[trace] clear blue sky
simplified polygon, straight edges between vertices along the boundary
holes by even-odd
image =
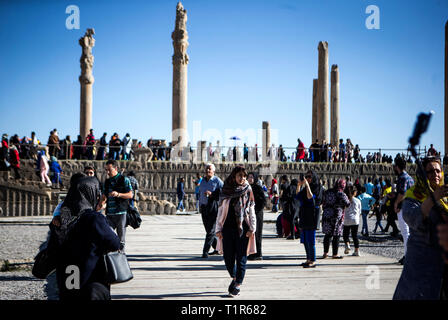
[[[284,0],[246,1],[184,0],[183,4],[188,13],[189,54],[188,77],[188,128],[193,139],[193,121],[201,121],[200,139],[211,132],[221,136],[221,145],[234,145],[227,138],[232,134],[239,134],[248,143],[262,142],[244,136],[261,129],[262,121],[270,120],[274,142],[295,147],[299,136],[307,145],[311,144],[312,81],[317,77],[318,41],[329,41],[329,65],[338,64],[340,71],[340,138],[349,137],[362,148],[406,148],[417,114],[422,111],[435,110],[429,131],[422,140],[422,145],[433,143],[437,149],[443,151],[444,47],[444,25],[448,18],[448,1],[350,0]],[[149,137],[170,139],[172,106],[172,35],[177,0],[126,1],[104,0],[80,1],[26,1],[0,0],[0,37],[3,45],[0,54],[0,131],[23,136],[34,130],[45,144],[51,129],[57,128],[61,136],[70,135],[74,141],[79,131],[79,84],[81,48],[77,42],[87,28],[95,28],[93,104],[93,127],[98,138],[104,132],[126,134],[145,142]],[[368,30],[365,25],[367,6],[374,4],[380,9],[380,30]],[[68,5],[77,5],[80,10],[80,30],[68,30],[64,24],[69,15],[64,12]]]

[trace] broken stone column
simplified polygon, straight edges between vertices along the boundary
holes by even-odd
[[[313,85],[312,106],[312,143],[314,143],[318,137],[319,128],[318,126],[319,122],[318,121],[318,102],[317,98],[318,88],[318,79],[313,79]]]
[[[339,136],[339,70],[337,65],[332,65],[331,74],[331,139],[330,143],[334,146],[338,146]]]
[[[328,91],[329,81],[329,69],[328,42],[324,41],[320,41],[318,47],[318,99],[319,103],[318,110],[320,120],[319,123],[319,132],[318,136],[319,142],[326,141],[330,141],[329,132],[329,95]]]
[[[92,54],[92,49],[95,44],[95,40],[92,36],[95,34],[94,29],[87,29],[85,35],[79,39],[79,43],[82,48],[82,55],[80,59],[81,69],[81,74],[79,78],[81,88],[80,101],[80,134],[83,140],[84,140],[89,133],[89,131],[92,127],[92,87],[94,80],[92,73],[94,58]]]
[[[270,146],[271,146],[270,131],[270,123],[267,121],[263,121],[262,126],[262,160],[264,161],[268,160],[267,154]]]
[[[188,144],[187,121],[187,67],[189,60],[188,55],[186,51],[189,44],[188,41],[188,34],[186,29],[187,13],[180,1],[176,8],[176,16],[175,29],[172,34],[174,53],[172,57],[173,69],[173,81],[172,104],[172,142],[179,142],[179,147],[184,147]]]

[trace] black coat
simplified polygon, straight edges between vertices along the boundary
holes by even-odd
[[[287,215],[291,217],[297,217],[299,212],[300,207],[300,203],[296,196],[296,194],[297,186],[295,185],[290,184],[284,192],[283,194],[284,200],[284,205],[283,212]]]
[[[262,212],[265,206],[267,201],[264,191],[261,186],[255,183],[251,185],[251,186],[255,200],[255,212]]]
[[[79,298],[83,293],[83,289],[94,282],[98,282],[108,286],[105,280],[105,269],[103,257],[105,253],[119,250],[120,245],[120,241],[118,237],[109,225],[104,215],[94,211],[90,211],[83,214],[79,219],[74,227],[70,231],[66,239],[61,248],[56,271],[58,285],[61,298]],[[78,266],[80,274],[80,290],[73,289],[68,291],[65,284],[70,274],[66,274],[66,268],[71,265]]]

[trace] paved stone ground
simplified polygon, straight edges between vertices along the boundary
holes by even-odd
[[[298,240],[288,240],[275,237],[275,221],[277,214],[265,213],[264,237],[263,241],[264,261],[249,262],[246,279],[239,299],[390,299],[401,272],[401,266],[395,263],[402,255],[403,250],[401,241],[385,235],[376,235],[367,239],[361,238],[361,247],[362,257],[347,257],[342,260],[318,260],[319,266],[315,269],[304,269],[297,266],[304,261],[305,254],[303,247]],[[200,258],[204,234],[200,216],[188,213],[184,215],[170,216],[143,216],[144,221],[140,229],[134,230],[129,228],[127,234],[127,252],[135,278],[130,282],[112,286],[113,299],[228,299],[226,292],[229,280],[221,256],[213,256],[206,260]],[[16,218],[0,218],[0,263],[7,259],[29,259],[34,257],[42,243],[46,239],[50,217],[18,217]],[[58,297],[53,274],[46,280],[40,280],[33,277],[29,269],[0,272],[0,300],[52,300]],[[366,289],[369,273],[379,271],[380,289]],[[318,232],[317,254],[319,258],[322,253],[322,234]],[[369,219],[369,225],[374,223],[373,219]]]

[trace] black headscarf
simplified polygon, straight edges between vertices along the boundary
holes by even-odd
[[[94,210],[98,202],[100,194],[100,188],[98,179],[95,177],[90,177],[78,172],[77,174],[73,175],[70,182],[70,187],[66,197],[60,209],[60,217],[61,223],[60,227],[54,230],[56,233],[59,244],[62,244],[66,237],[69,231],[81,215],[87,212]],[[51,223],[50,227],[54,227]]]
[[[309,170],[308,173],[309,174],[313,175],[312,176],[311,182],[309,183],[310,189],[312,193],[315,197],[315,204],[316,206],[321,204],[322,198],[322,185],[318,176],[314,170]]]

